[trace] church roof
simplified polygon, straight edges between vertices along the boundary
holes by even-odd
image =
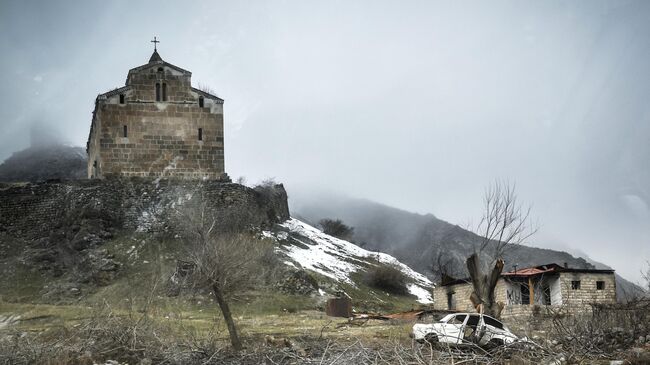
[[[130,89],[132,87],[127,85],[119,88],[117,88],[102,94],[99,94],[98,97],[110,97],[114,95],[122,93]]]
[[[162,61],[162,59],[158,53],[155,49],[152,55],[149,60],[149,63],[160,61]]]
[[[140,71],[157,65],[162,66],[166,66],[171,68],[179,72],[184,73],[191,76],[191,72],[182,68],[169,63],[163,60],[156,49],[150,58],[148,63],[134,68],[130,69],[127,76],[127,82],[128,80],[128,76],[132,73]]]
[[[205,91],[198,89],[194,87],[191,87],[191,90],[196,93],[205,97],[216,100],[218,104],[223,104],[224,100],[217,96]]]

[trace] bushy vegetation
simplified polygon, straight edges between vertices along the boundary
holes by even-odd
[[[342,239],[348,240],[353,237],[354,232],[354,228],[345,224],[342,220],[338,219],[330,219],[326,218],[320,220],[319,223],[324,233]]]
[[[364,279],[367,285],[374,288],[385,291],[392,294],[404,295],[408,294],[406,283],[406,276],[396,267],[388,265],[380,265],[368,270]]]

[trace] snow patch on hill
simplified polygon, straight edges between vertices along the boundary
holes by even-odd
[[[411,281],[407,286],[410,293],[418,298],[419,303],[432,303],[431,290],[433,283],[423,275],[418,273],[388,254],[368,251],[347,241],[330,236],[316,228],[292,217],[280,225],[286,232],[273,233],[266,231],[264,235],[288,244],[281,244],[278,250],[285,254],[293,262],[286,262],[294,266],[299,266],[335,280],[356,286],[350,275],[355,272],[364,271],[363,266],[377,262],[394,266],[401,270]]]

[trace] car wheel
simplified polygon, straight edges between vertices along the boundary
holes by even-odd
[[[433,344],[437,344],[439,341],[438,337],[436,334],[432,333],[429,333],[425,335],[424,339],[426,343]]]

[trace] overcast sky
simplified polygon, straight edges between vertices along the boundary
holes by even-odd
[[[531,204],[541,229],[532,244],[545,247],[582,250],[632,280],[640,281],[639,271],[650,256],[650,7],[649,1],[376,1],[261,1],[257,2],[177,1],[1,1],[0,6],[0,63],[2,67],[0,97],[0,160],[29,144],[29,127],[52,128],[71,144],[86,145],[95,95],[123,85],[129,69],[146,63],[152,51],[151,37],[158,36],[161,58],[193,72],[193,85],[207,85],[225,100],[226,168],[231,177],[246,176],[251,183],[271,176],[291,187],[305,184],[339,191],[462,224],[480,217],[482,191],[494,178],[515,181],[521,199]]]

